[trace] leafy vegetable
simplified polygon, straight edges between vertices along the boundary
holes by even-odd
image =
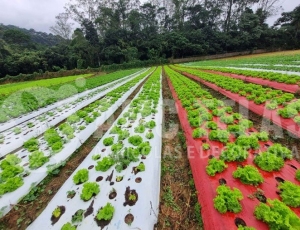
[[[285,182],[279,184],[278,188],[281,192],[280,193],[280,197],[282,198],[282,202],[291,207],[296,207],[294,208],[300,207],[300,186],[296,185],[293,183],[289,181],[285,181]]]
[[[12,178],[8,178],[5,183],[1,183],[0,186],[0,195],[2,195],[6,193],[12,192],[19,188],[20,187],[24,184],[23,180],[19,177],[14,177]]]
[[[209,138],[210,140],[219,141],[223,143],[224,143],[228,142],[230,135],[230,133],[226,130],[212,130],[209,135]]]
[[[284,165],[284,160],[280,157],[268,152],[264,152],[259,155],[255,157],[254,162],[258,167],[265,171],[270,172],[275,171],[279,171]]]
[[[39,143],[37,139],[36,138],[32,138],[30,139],[23,144],[25,149],[26,149],[30,152],[31,152],[35,151],[39,149]]]
[[[226,213],[227,211],[235,213],[238,213],[242,211],[242,207],[239,201],[243,199],[243,196],[240,190],[236,188],[235,187],[232,191],[229,186],[224,185],[220,185],[217,189],[217,195],[215,199],[214,197],[214,207],[221,213]]]
[[[245,135],[240,135],[242,136],[239,136],[235,142],[238,145],[242,147],[243,147],[248,150],[249,149],[258,149],[260,145],[259,144],[257,137],[254,135],[249,136]]]
[[[86,169],[82,169],[78,171],[77,172],[73,177],[73,181],[76,185],[79,184],[83,183],[87,181],[88,181],[89,175],[89,171]]]
[[[136,168],[141,172],[145,171],[145,164],[141,162]]]
[[[64,224],[61,229],[62,230],[76,230],[76,226],[74,226],[70,223],[69,222],[65,224]]]
[[[141,124],[139,125],[136,127],[135,126],[134,132],[137,133],[144,133],[145,131],[145,126]]]
[[[296,172],[295,178],[299,181],[300,181],[300,172],[299,168]]]
[[[218,129],[217,123],[212,121],[208,121],[210,122],[207,122],[206,127],[212,130],[214,130]]]
[[[147,132],[146,134],[146,138],[149,139],[153,139],[154,137],[154,136],[153,132]]]
[[[298,216],[288,207],[283,203],[278,200],[277,199],[273,200],[268,199],[268,203],[267,204],[261,203],[255,208],[254,214],[258,220],[262,220],[263,222],[267,223],[270,229],[270,230],[289,229],[299,229],[300,224],[300,220]]]
[[[205,150],[209,150],[210,149],[210,145],[208,143],[204,143],[203,145],[202,143],[202,149]]]
[[[138,135],[134,135],[134,136],[129,137],[128,142],[129,140],[129,144],[130,143],[135,146],[136,146],[140,145],[143,141],[143,138],[142,137]]]
[[[117,122],[118,125],[122,125],[126,124],[127,121],[126,118],[120,118]]]
[[[86,201],[90,200],[93,196],[97,195],[100,191],[100,186],[95,182],[88,182],[84,184],[83,187],[82,191],[81,196],[80,196],[82,200]]]
[[[241,162],[247,159],[248,155],[249,155],[248,151],[244,150],[246,149],[238,145],[232,144],[228,144],[230,145],[227,145],[225,150],[223,150],[220,156],[220,159],[225,161],[227,162],[231,162],[236,161]]]
[[[115,164],[114,158],[113,160],[111,157],[104,157],[102,160],[97,162],[97,166],[95,167],[96,171],[100,171],[105,172],[113,165]]]
[[[247,165],[243,167],[238,167],[236,171],[233,172],[233,177],[236,178],[240,179],[242,183],[247,184],[253,185],[257,185],[264,182],[264,180],[262,176],[259,172],[256,167],[249,165]]]
[[[19,164],[21,161],[21,159],[15,155],[14,154],[10,154],[6,156],[4,160],[2,160],[0,164],[0,168],[3,170],[9,166],[13,166]]]
[[[270,153],[274,154],[275,155],[284,159],[291,159],[293,158],[292,151],[278,143],[277,143],[275,144],[274,144],[270,147],[269,147],[267,151]]]
[[[144,155],[148,155],[150,153],[151,149],[150,143],[148,142],[145,142],[141,143],[137,148],[137,152],[138,150],[139,154]]]
[[[206,170],[207,174],[211,176],[215,176],[216,173],[220,173],[222,172],[228,167],[223,160],[215,159],[217,158],[213,158],[208,161],[208,165],[206,166]]]
[[[43,152],[39,151],[35,151],[29,155],[29,167],[32,169],[36,169],[42,166],[47,162],[49,161],[49,158],[45,156]]]
[[[103,144],[106,146],[111,146],[114,142],[114,137],[107,137],[109,138],[105,138],[103,141]]]
[[[7,181],[10,178],[12,178],[16,176],[24,171],[23,167],[22,167],[18,165],[8,165],[10,166],[6,166],[5,169],[1,172],[0,173],[0,183]]]
[[[198,128],[194,130],[192,135],[194,139],[195,138],[199,138],[204,136],[208,134],[207,133],[206,130],[205,130],[201,128]]]
[[[84,215],[85,210],[81,209],[79,209],[72,217],[72,223],[75,223],[82,222],[82,221],[84,217],[83,215]]]
[[[261,132],[256,134],[256,135],[258,139],[258,140],[263,141],[268,141],[269,139],[269,134],[267,132],[263,131]]]
[[[103,208],[99,210],[96,216],[97,219],[100,220],[105,220],[107,221],[112,219],[114,214],[115,208],[110,204],[112,203],[107,203]]]
[[[52,215],[56,218],[57,218],[61,215],[61,211],[60,207],[56,207],[52,213]]]
[[[145,122],[145,127],[148,128],[153,129],[156,125],[155,121],[152,120],[150,121],[146,123]]]

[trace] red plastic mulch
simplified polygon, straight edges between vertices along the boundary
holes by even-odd
[[[234,74],[221,72],[220,71],[204,70],[200,70],[202,71],[214,74],[222,75],[228,77],[234,78],[246,81],[252,83],[261,85],[266,86],[284,91],[292,93],[296,93],[299,92],[300,89],[298,85],[294,84],[288,84],[276,82],[265,79],[252,77],[248,77],[243,75]]]
[[[182,74],[203,84],[214,90],[219,92],[229,98],[235,101],[246,108],[259,115],[269,119],[270,120],[275,124],[279,126],[293,134],[298,137],[300,137],[300,129],[299,125],[296,124],[293,119],[289,118],[284,118],[280,117],[277,113],[277,110],[268,110],[266,109],[264,104],[258,105],[253,102],[255,101],[250,101],[245,97],[235,93],[233,93],[215,85],[215,84],[206,81],[198,77],[188,73],[184,72]]]
[[[238,164],[246,164],[253,165],[254,152],[255,153],[266,150],[268,146],[272,145],[272,142],[260,142],[261,146],[260,150],[251,151],[247,160],[242,163],[228,163],[228,168],[222,173],[218,174],[214,177],[211,177],[206,173],[205,168],[207,166],[210,155],[219,156],[224,145],[222,143],[215,141],[210,141],[207,137],[195,139],[192,138],[192,134],[193,130],[188,123],[187,113],[180,102],[169,78],[168,79],[168,83],[175,101],[181,125],[185,133],[188,151],[188,155],[196,188],[198,192],[198,200],[202,208],[202,216],[204,225],[204,229],[231,230],[237,229],[235,222],[236,218],[240,218],[246,222],[247,226],[262,230],[267,230],[268,226],[264,223],[255,219],[254,212],[255,207],[260,203],[257,199],[251,199],[247,197],[254,193],[259,188],[263,190],[266,197],[273,199],[280,199],[276,192],[278,183],[275,177],[279,177],[299,185],[299,182],[295,180],[295,176],[296,168],[300,168],[300,164],[296,160],[287,161],[284,167],[280,172],[270,173],[258,169],[265,179],[264,183],[257,187],[242,184],[239,180],[233,178],[232,174],[236,169]],[[236,214],[228,212],[225,214],[221,214],[213,207],[213,200],[216,195],[216,189],[219,185],[219,179],[225,179],[227,183],[231,188],[236,187],[243,193],[244,198],[241,202],[242,206],[242,212]],[[202,143],[210,143],[211,149],[206,151],[202,150]],[[218,126],[223,128],[224,124],[219,122],[218,118],[214,117],[214,121],[218,123]],[[300,217],[300,208],[292,208],[293,211]],[[234,136],[231,136],[230,140],[235,141]],[[248,132],[255,131],[253,128]]]

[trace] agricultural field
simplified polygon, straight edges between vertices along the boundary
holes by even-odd
[[[73,80],[55,85],[45,85],[40,89],[33,87],[3,95],[0,130],[0,229],[60,229],[64,230],[87,229],[150,229],[196,229],[253,230],[300,229],[300,107],[299,90],[300,76],[271,71],[295,71],[300,61],[299,53],[294,52],[220,60],[120,71],[106,75],[87,78],[79,81]],[[240,70],[239,66],[246,65],[251,68],[258,66],[268,67],[270,71]],[[50,95],[54,91],[56,97],[48,100],[42,97],[43,93]]]

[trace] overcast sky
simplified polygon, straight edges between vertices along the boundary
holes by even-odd
[[[32,28],[38,31],[49,32],[50,26],[54,25],[55,20],[55,16],[64,11],[63,7],[69,0],[0,0],[0,22],[6,25],[10,24],[29,29]],[[289,11],[293,10],[296,6],[300,4],[300,0],[282,0],[282,6],[284,9],[284,11]],[[268,22],[273,23],[279,16],[269,19]]]

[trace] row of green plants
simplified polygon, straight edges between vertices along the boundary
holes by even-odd
[[[160,82],[160,78],[161,68],[157,68],[144,85],[142,90],[136,98],[132,100],[127,110],[116,121],[109,131],[109,135],[101,140],[104,146],[106,147],[104,155],[100,153],[96,153],[91,156],[91,161],[96,162],[95,170],[101,173],[105,173],[113,167],[119,173],[120,173],[132,164],[137,166],[135,168],[136,172],[142,172],[146,170],[145,164],[143,162],[139,162],[141,157],[149,155],[152,148],[148,140],[154,138],[154,133],[151,131],[157,126],[156,121],[148,118],[150,118],[157,113],[161,87]],[[89,170],[86,168],[81,168],[76,172],[72,178],[74,184],[79,185],[83,184],[80,195],[80,199],[85,202],[90,200],[101,192],[100,185],[96,182],[89,181]],[[112,220],[115,208],[112,204],[108,203],[106,205],[98,210],[95,219],[99,221],[103,220],[108,221]],[[81,223],[82,219],[72,218],[72,221],[65,223],[62,229],[66,229],[70,227],[75,227],[74,223]],[[59,217],[59,207],[52,211],[52,216]],[[134,201],[138,198],[134,194],[130,194],[129,199]],[[123,176],[117,175],[116,180],[117,182],[122,180]],[[131,135],[129,130],[133,131],[134,135]]]
[[[282,66],[273,66],[275,65],[266,66],[248,65],[246,66],[230,65],[237,68],[249,68],[258,69],[271,70],[269,71],[261,71],[244,69],[240,69],[221,67],[212,67],[208,66],[202,67],[198,67],[196,68],[207,70],[219,71],[221,72],[235,74],[251,77],[259,78],[276,82],[288,84],[299,84],[300,82],[300,76],[295,74],[287,74],[275,72],[270,71],[272,70],[281,71],[287,71],[298,72],[300,71],[300,67]]]
[[[92,103],[88,106],[78,111],[67,118],[65,122],[61,124],[56,128],[50,128],[45,131],[43,138],[46,142],[49,149],[47,154],[40,149],[43,141],[42,139],[32,138],[24,142],[23,146],[29,153],[29,167],[31,170],[35,170],[43,166],[55,154],[59,153],[64,147],[64,145],[74,138],[75,134],[85,129],[87,125],[91,123],[104,112],[108,110],[111,106],[129,90],[146,76],[154,70],[150,68],[150,70],[142,74],[107,94],[105,97]],[[11,157],[18,158],[14,162],[13,166],[19,169],[14,171],[15,173],[9,175],[8,179],[21,181],[22,183],[15,183],[15,186],[10,189],[3,190],[3,194],[14,191],[23,185],[23,181],[22,174],[24,172],[24,168],[19,165],[22,161],[16,155],[12,154],[5,157],[4,162]],[[0,183],[4,185],[12,181],[1,181]],[[30,172],[26,172],[27,176]]]
[[[269,110],[276,110],[278,115],[284,118],[292,118],[296,124],[300,124],[300,118],[299,114],[300,110],[300,100],[294,100],[296,95],[289,93],[285,93],[280,90],[273,89],[264,87],[260,85],[249,83],[245,83],[241,80],[236,79],[209,73],[201,72],[197,70],[186,68],[176,67],[176,69],[181,71],[185,71],[194,75],[206,81],[214,84],[233,93],[239,94],[240,96],[244,96],[247,100],[252,101],[256,104],[261,105],[259,104],[265,105],[265,108]],[[283,108],[279,108],[280,105]]]
[[[236,162],[237,166],[232,173],[232,177],[244,184],[255,187],[265,182],[265,179],[260,171],[271,172],[279,171],[286,165],[285,162],[293,158],[292,153],[289,149],[277,143],[270,146],[267,150],[256,155],[253,161],[253,165],[249,165],[245,164],[251,152],[259,150],[269,139],[267,132],[252,132],[253,123],[249,120],[245,119],[239,114],[234,114],[232,110],[225,106],[223,102],[213,98],[210,93],[203,89],[196,83],[183,76],[170,68],[166,66],[165,70],[171,81],[176,93],[187,113],[189,123],[193,131],[193,138],[220,142],[224,144],[225,148],[223,148],[219,157],[212,157],[208,161],[206,168],[206,172],[211,178],[228,169],[230,162]],[[277,200],[267,200],[271,205],[273,201],[285,210],[289,210],[285,216],[278,218],[278,229],[293,229],[296,223],[300,223],[300,219],[288,207],[300,207],[300,199],[299,192],[300,186],[289,181],[285,181],[277,187],[281,201]],[[215,209],[222,213],[230,212],[239,213],[243,210],[240,201],[244,199],[241,191],[237,188],[231,188],[226,185],[220,185],[216,191],[216,196],[213,202]],[[267,223],[271,229],[274,223],[266,218],[267,216],[262,217],[260,211],[265,204],[262,203],[255,208],[254,214],[258,220],[261,220]],[[225,129],[219,128],[216,119],[221,123],[224,123]],[[299,181],[299,169],[295,174],[295,178]],[[229,116],[233,119],[222,119],[222,116]],[[280,210],[271,210],[278,215]],[[202,150],[207,150],[203,143]],[[295,217],[292,221],[287,217]],[[266,206],[270,209],[273,207]]]
[[[47,87],[34,87],[29,89],[25,89],[11,94],[0,94],[0,123],[5,122],[13,118],[16,118],[20,116],[47,106],[52,104],[58,101],[65,99],[78,93],[104,85],[111,82],[125,77],[138,71],[137,69],[130,69],[132,70],[120,71],[105,75],[96,77],[88,78],[82,83],[74,81],[66,83],[60,84],[51,85]]]

